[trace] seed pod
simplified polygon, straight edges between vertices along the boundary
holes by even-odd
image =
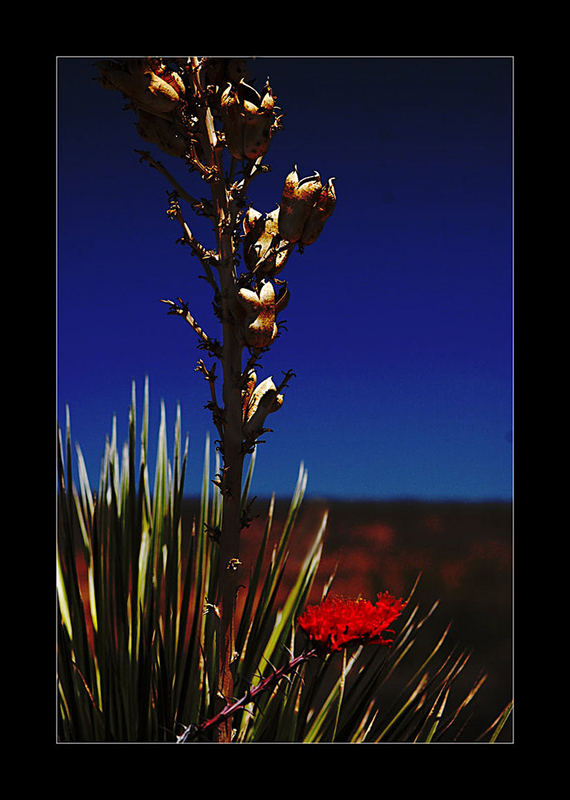
[[[226,143],[232,156],[240,160],[245,158],[253,160],[267,152],[273,130],[273,96],[271,90],[268,86],[263,100],[256,90],[241,79],[237,87],[229,83],[222,94],[220,101],[221,116],[226,134]]]
[[[270,140],[272,119],[272,108],[263,107],[261,98],[257,91],[242,80],[239,85],[239,95],[243,105],[243,153],[245,158],[254,160],[267,152]]]
[[[283,405],[283,395],[278,395],[271,376],[262,382],[255,390],[252,396],[250,404],[248,409],[246,422],[242,431],[247,439],[252,436],[258,435],[268,414],[276,411]]]
[[[275,99],[268,82],[263,97],[259,99],[255,98],[254,111],[250,107],[245,117],[244,134],[244,157],[254,160],[267,152],[272,134],[273,114]],[[242,86],[248,86],[242,80]]]
[[[173,156],[180,157],[184,155],[187,145],[185,138],[175,126],[169,121],[140,110],[138,120],[136,127],[139,134],[144,140],[155,144],[166,153]]]
[[[330,178],[326,185],[322,189],[314,206],[311,211],[303,229],[301,240],[302,245],[308,245],[314,242],[318,237],[322,231],[326,220],[330,217],[334,210],[336,203],[336,196],[333,184],[334,178]]]
[[[152,72],[145,72],[144,74],[149,76],[149,82],[143,96],[140,100],[135,99],[138,105],[142,108],[151,112],[162,113],[171,113],[180,102],[181,98],[179,91],[169,83],[156,75]]]
[[[288,241],[294,243],[300,241],[305,223],[322,189],[321,179],[316,171],[314,175],[299,180],[296,165],[286,178],[280,204],[279,225],[279,231],[282,237]]]
[[[180,98],[185,96],[185,85],[180,75],[173,71],[168,70],[165,65],[159,62],[158,67],[153,67],[155,74],[159,76],[159,77],[173,88]]]
[[[248,346],[257,349],[268,347],[277,335],[277,327],[275,323],[275,291],[270,281],[263,284],[259,293],[243,288],[238,292],[238,299],[246,315],[244,337]]]
[[[149,60],[137,59],[122,63],[107,61],[98,62],[98,68],[103,86],[119,90],[130,99],[135,107],[154,114],[165,115],[171,115],[182,100],[184,93],[184,85],[177,74],[175,79],[163,69],[163,77],[159,77],[152,69]],[[168,80],[163,79],[168,75]]]
[[[295,233],[293,228],[291,215],[294,207],[295,199],[295,193],[299,182],[297,165],[294,165],[292,171],[286,176],[280,206],[279,232],[287,240],[293,242]]]
[[[267,275],[275,269],[279,240],[278,223],[279,207],[264,217],[253,209],[249,209],[245,216],[243,225],[245,234],[244,241],[244,258],[250,271],[260,270]]]
[[[258,113],[254,118],[245,120],[244,131],[243,153],[246,159],[254,160],[265,154],[269,148],[271,137],[272,127],[272,119],[270,114],[266,113]]]
[[[238,294],[238,300],[245,312],[246,320],[250,321],[257,316],[261,307],[260,298],[257,292],[246,288],[241,288]]]

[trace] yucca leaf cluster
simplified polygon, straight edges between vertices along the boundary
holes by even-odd
[[[183,522],[182,503],[189,445],[182,440],[180,407],[175,420],[172,454],[169,458],[165,407],[161,406],[154,480],[150,489],[148,429],[148,381],[145,385],[140,437],[137,443],[136,392],[133,383],[127,442],[119,452],[115,422],[103,456],[98,490],[92,491],[79,445],[73,454],[69,414],[64,431],[58,430],[58,537],[57,541],[58,735],[59,742],[188,742],[212,740],[216,727],[207,724],[216,714],[218,615],[215,605],[218,549],[215,537],[222,509],[219,488],[212,478],[210,443],[206,438],[199,510],[188,525]],[[444,653],[447,628],[431,648],[417,672],[392,696],[393,677],[412,649],[419,631],[432,614],[412,605],[413,587],[392,648],[361,645],[335,654],[315,655],[296,623],[311,594],[323,550],[327,519],[325,512],[291,588],[283,601],[277,600],[307,482],[307,472],[302,464],[282,530],[274,532],[274,497],[268,504],[263,535],[239,607],[233,664],[235,692],[229,705],[233,742],[323,742],[448,741],[459,734],[469,706],[484,681],[483,675],[468,693],[452,706],[454,682],[470,658],[464,653]],[[244,482],[241,505],[247,505],[256,460],[253,452]],[[496,738],[510,711],[508,707],[484,735]],[[335,588],[332,574],[324,583],[323,597]]]
[[[175,426],[173,460],[169,461],[164,406],[160,422],[154,483],[151,492],[148,462],[148,388],[146,384],[139,454],[136,443],[134,384],[129,419],[129,439],[119,457],[115,424],[103,458],[98,492],[91,489],[80,448],[76,452],[79,487],[74,486],[70,424],[68,418],[64,438],[59,430],[58,441],[59,493],[57,559],[60,738],[67,741],[174,741],[182,725],[206,717],[212,712],[216,685],[217,609],[215,605],[218,549],[213,531],[219,530],[221,510],[219,487],[211,480],[210,441],[206,439],[200,511],[190,530],[184,530],[181,512],[188,443],[182,448],[179,408]],[[241,653],[238,672],[249,683],[266,672],[270,664],[287,654],[284,645],[290,643],[292,624],[310,590],[322,548],[324,522],[284,608],[276,612],[275,601],[287,559],[287,545],[305,489],[307,473],[301,468],[289,513],[267,570],[263,568],[273,516],[273,501],[270,506],[262,545],[251,577],[235,642]],[[251,458],[242,499],[245,508],[256,455]]]

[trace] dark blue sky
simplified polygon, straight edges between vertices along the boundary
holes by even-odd
[[[274,431],[259,448],[253,494],[290,496],[301,459],[309,470],[307,495],[329,498],[510,499],[512,479],[512,62],[510,58],[259,58],[249,63],[258,89],[267,77],[287,116],[265,159],[272,171],[253,180],[248,199],[258,211],[269,212],[279,200],[285,177],[295,162],[302,177],[317,170],[324,180],[336,176],[337,206],[321,237],[302,254],[294,253],[280,277],[287,280],[292,299],[284,313],[288,328],[263,359],[259,379],[295,370],[281,410],[268,419]],[[199,491],[205,433],[216,435],[205,405],[209,387],[195,370],[197,337],[183,321],[168,314],[160,299],[182,296],[201,325],[214,337],[221,335],[212,313],[210,291],[188,249],[175,244],[181,229],[166,216],[168,183],[133,151],[152,148],[136,135],[133,112],[122,111],[124,99],[95,82],[94,58],[58,58],[57,404],[60,424],[65,424],[65,404],[70,406],[72,439],[82,447],[92,484],[96,486],[106,437],[116,414],[119,444],[126,439],[132,379],[136,380],[140,410],[145,375],[150,376],[150,453],[155,451],[161,399],[165,401],[170,443],[178,402],[181,406],[182,428],[190,437],[187,494]],[[207,196],[208,188],[180,162],[157,150],[152,152],[194,195]],[[186,221],[206,246],[213,246],[212,229],[187,209]]]

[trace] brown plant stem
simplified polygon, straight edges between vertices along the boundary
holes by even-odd
[[[147,161],[151,167],[155,169],[169,181],[178,195],[188,202],[192,207],[196,207],[200,205],[200,201],[199,201],[187,192],[187,190],[178,182],[164,166],[161,162],[154,159],[150,153],[146,151],[135,149],[135,152],[139,154],[141,161]]]
[[[223,373],[223,438],[220,448],[224,463],[220,488],[223,506],[220,539],[217,607],[220,612],[220,633],[218,649],[218,672],[217,707],[233,696],[233,680],[231,665],[234,650],[236,597],[241,577],[240,545],[241,519],[240,507],[243,469],[241,380],[242,374],[242,343],[238,337],[234,313],[236,298],[236,280],[234,263],[233,224],[222,161],[223,145],[218,141],[211,112],[206,102],[200,80],[198,58],[192,58],[193,76],[199,113],[199,130],[204,152],[209,153],[208,179],[211,189],[218,250],[217,263],[220,285],[223,339],[221,357]],[[231,740],[231,723],[222,720],[218,741],[227,742]]]
[[[160,302],[162,302],[170,306],[171,309],[169,313],[177,314],[183,317],[184,320],[189,324],[199,337],[207,348],[210,348],[214,345],[205,332],[198,324],[187,308],[182,305],[179,306],[171,300],[165,299]],[[178,298],[180,302],[182,302],[180,298]]]
[[[215,263],[218,255],[211,251],[207,250],[193,235],[184,219],[177,199],[178,195],[174,192],[171,198],[169,211],[167,212],[172,219],[176,219],[182,227],[183,232],[183,236],[179,241],[191,247],[192,251],[199,259],[205,272],[205,278],[214,290],[214,296],[217,296],[219,290],[211,268],[211,264]]]
[[[273,689],[282,678],[292,672],[302,663],[317,655],[317,650],[313,649],[303,652],[265,678],[253,688],[248,690],[242,697],[232,703],[228,703],[213,717],[198,725],[189,725],[177,740],[178,744],[190,741],[198,736],[229,722],[230,718],[247,704],[256,700],[258,696],[269,689]]]

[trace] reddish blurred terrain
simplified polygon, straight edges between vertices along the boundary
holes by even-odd
[[[424,617],[437,600],[438,605],[398,670],[403,685],[423,663],[451,622],[451,628],[441,652],[470,653],[469,662],[455,684],[459,704],[482,675],[488,676],[471,704],[462,741],[474,741],[499,715],[513,696],[512,675],[512,510],[509,502],[469,503],[436,503],[413,501],[387,502],[331,502],[304,500],[288,543],[290,551],[277,602],[284,600],[298,573],[326,511],[328,515],[323,554],[309,602],[318,602],[331,574],[336,573],[329,592],[350,597],[360,596],[374,601],[378,593],[386,590],[397,596],[407,598],[421,573],[411,606],[418,605]],[[265,527],[269,501],[257,499],[251,512],[257,515],[243,532],[240,556],[247,575],[255,562]],[[277,501],[266,554],[267,560],[280,538],[289,508],[289,500]],[[190,531],[200,502],[187,499],[183,505],[183,530]],[[512,725],[509,720],[498,741],[511,742]],[[86,593],[86,564],[78,563],[80,578]]]
[[[420,572],[421,577],[413,601],[426,614],[436,600],[440,603],[426,627],[425,649],[418,642],[414,647],[417,668],[436,643],[449,622],[451,626],[446,645],[471,654],[469,662],[457,684],[466,695],[477,679],[484,673],[487,678],[472,704],[472,717],[467,727],[475,737],[489,726],[512,698],[512,537],[511,504],[504,502],[461,503],[399,502],[344,502],[304,501],[290,540],[290,553],[280,597],[286,596],[327,508],[329,513],[322,562],[309,600],[317,602],[328,577],[337,570],[330,592],[352,597],[361,596],[374,601],[378,592],[386,590],[398,596],[407,597]],[[253,511],[259,515],[243,533],[242,560],[247,567],[253,564],[263,533],[269,501],[256,500]],[[288,501],[276,503],[269,548],[279,540],[288,509]],[[510,741],[513,728],[508,724],[499,740]]]

